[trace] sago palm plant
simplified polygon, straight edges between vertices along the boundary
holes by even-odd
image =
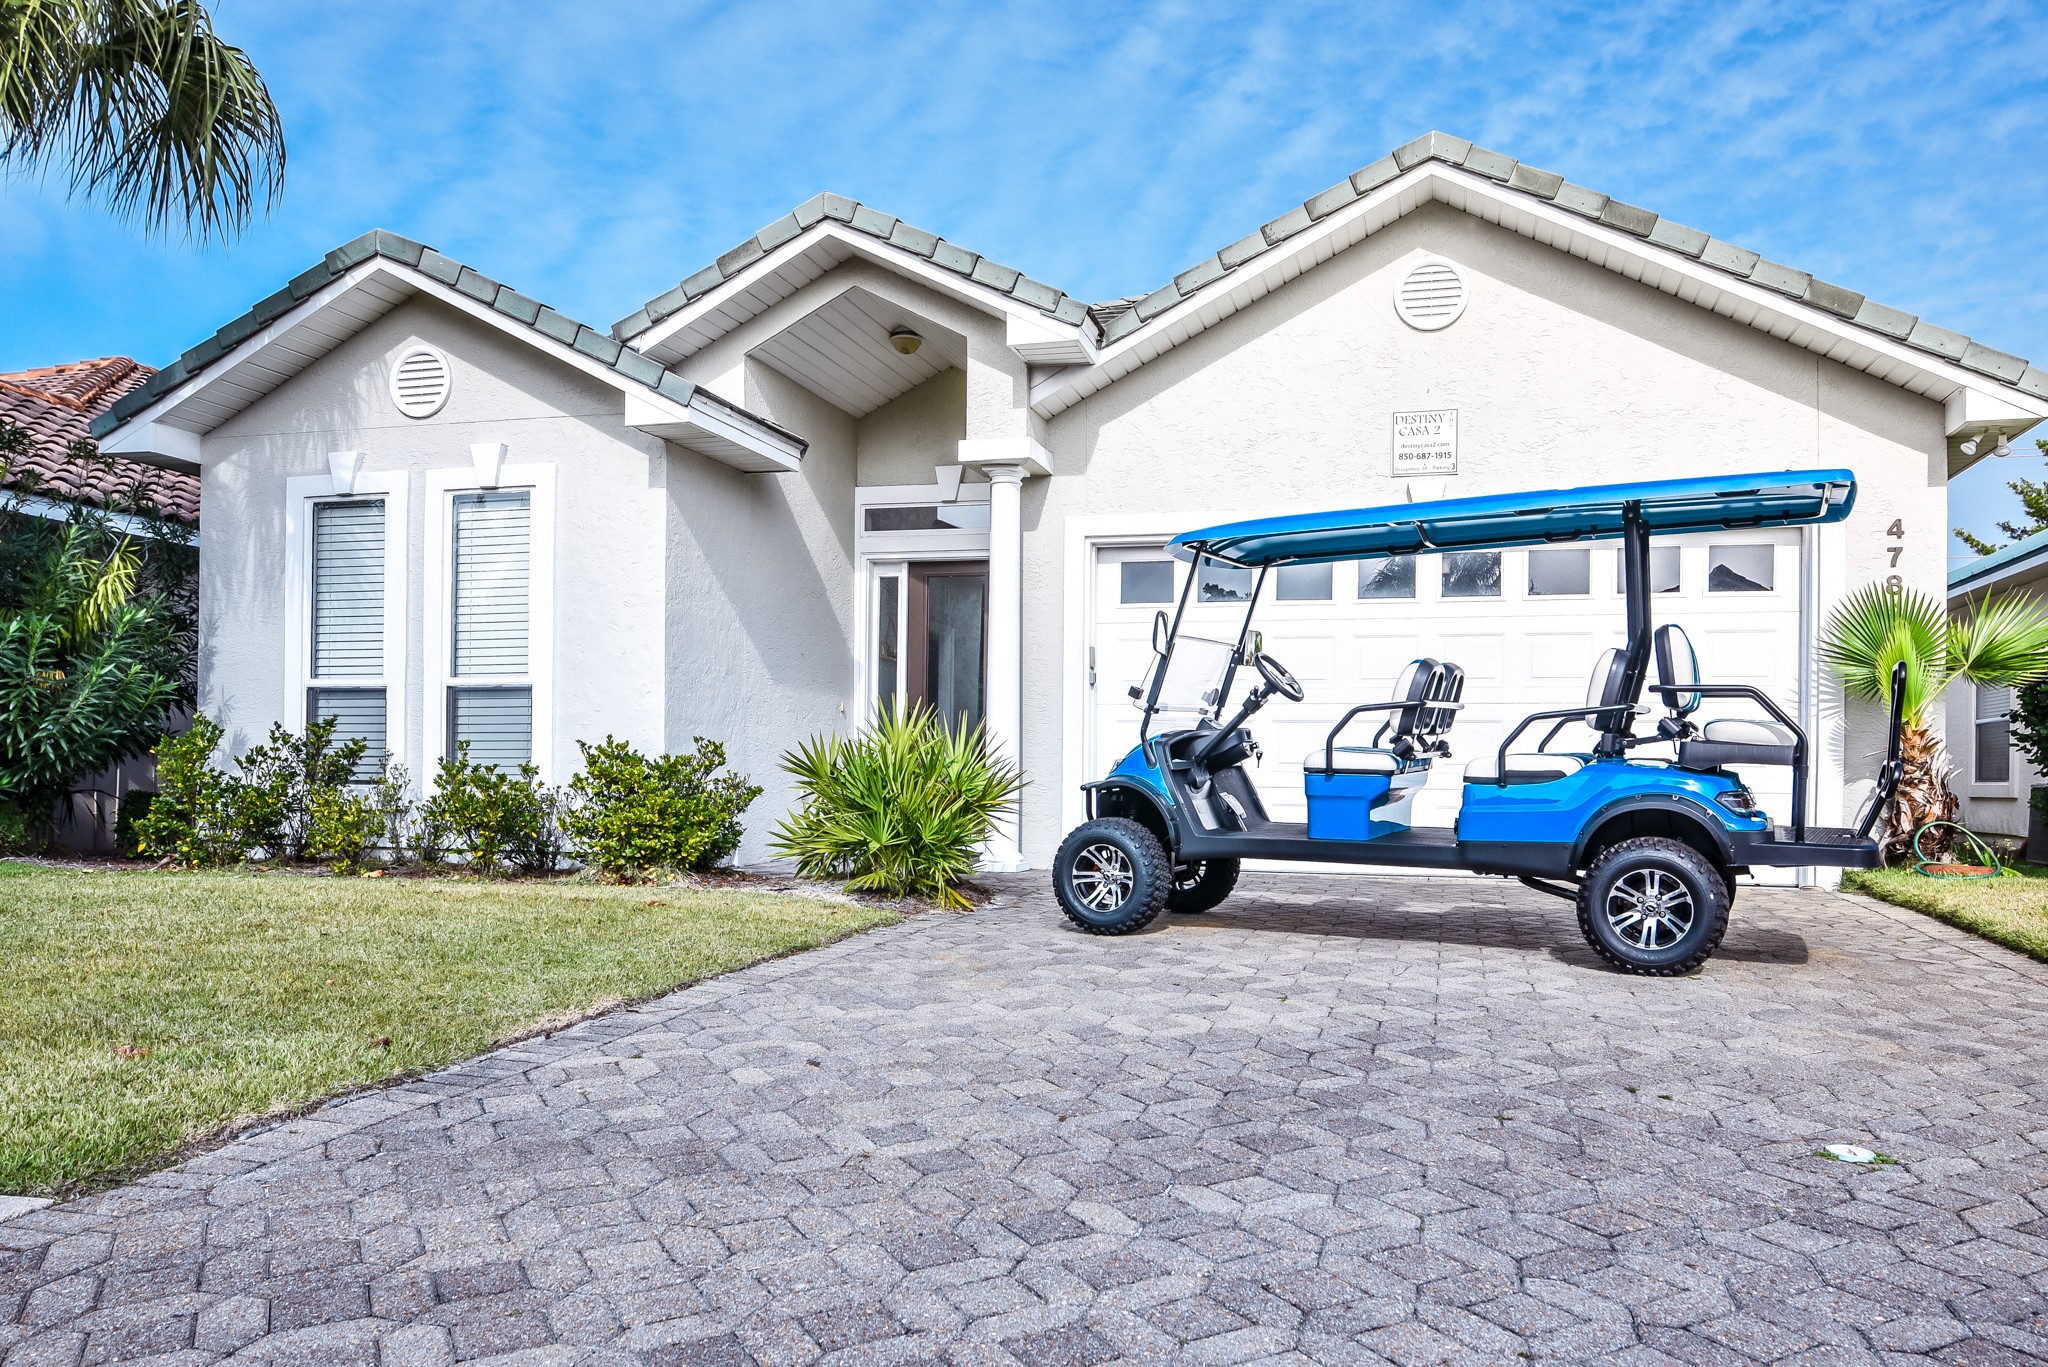
[[[1949,685],[1959,680],[1995,686],[2019,686],[2048,675],[2048,613],[2024,599],[2010,598],[1984,603],[1968,618],[1951,618],[1927,595],[1870,585],[1850,597],[1832,615],[1820,645],[1823,662],[1853,698],[1888,702],[1893,665],[1903,662],[1907,668],[1902,745],[1903,775],[1885,816],[1887,860],[1902,857],[1922,824],[1953,819],[1959,806],[1949,784],[1950,768],[1934,725],[1934,706]]]
[[[957,888],[974,870],[975,854],[1000,815],[1013,808],[1023,782],[1015,764],[989,752],[981,727],[950,729],[928,707],[894,705],[880,714],[865,732],[851,736],[817,736],[783,757],[783,767],[795,777],[803,803],[775,832],[775,852],[797,860],[801,874],[812,877],[848,877],[847,889],[894,896],[919,895],[956,909],[969,905]]]

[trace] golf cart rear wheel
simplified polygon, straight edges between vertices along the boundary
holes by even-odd
[[[1206,912],[1223,902],[1233,890],[1240,872],[1240,861],[1235,859],[1196,860],[1175,867],[1172,889],[1167,900],[1167,910],[1174,913],[1187,914]]]
[[[1096,935],[1123,935],[1142,929],[1164,911],[1173,883],[1172,862],[1154,834],[1137,821],[1115,817],[1092,820],[1075,829],[1063,843],[1055,859],[1053,878],[1055,894],[1064,912],[1079,928]]]
[[[1634,974],[1675,977],[1695,971],[1712,955],[1725,933],[1731,900],[1727,880],[1711,859],[1681,841],[1659,837],[1641,837],[1620,842],[1600,853],[1581,884],[1577,903],[1580,928],[1591,948],[1611,963]]]

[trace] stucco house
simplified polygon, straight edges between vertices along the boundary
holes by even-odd
[[[238,742],[328,712],[420,773],[454,742],[565,779],[584,739],[676,748],[710,735],[767,787],[741,858],[757,858],[787,795],[775,759],[805,734],[857,725],[879,700],[905,695],[981,719],[1029,775],[1020,823],[991,853],[997,865],[1043,865],[1080,811],[1078,788],[1132,743],[1149,620],[1188,571],[1159,550],[1170,533],[1228,517],[1643,477],[1809,466],[1851,466],[1862,481],[1855,515],[1843,525],[1789,532],[1734,529],[1659,549],[1659,617],[1685,621],[1710,679],[1761,684],[1793,705],[1817,739],[1816,821],[1842,825],[1869,786],[1881,727],[1816,676],[1813,640],[1834,601],[1890,574],[1934,592],[1943,580],[1947,482],[1989,435],[2012,438],[2048,416],[2048,372],[1842,288],[1455,137],[1432,132],[1349,176],[1139,297],[1089,304],[859,202],[824,193],[776,221],[607,331],[582,325],[414,241],[376,231],[343,246],[166,368],[96,425],[105,447],[201,473],[204,490],[202,701]],[[1469,671],[1456,755],[1481,753],[1526,711],[1577,702],[1595,656],[1622,633],[1614,546],[1310,568],[1277,576],[1264,642],[1308,687],[1308,701],[1265,714],[1260,783],[1277,818],[1299,818],[1301,755],[1349,704],[1382,696],[1407,659],[1428,652]],[[1458,783],[1426,793],[1417,820],[1448,821]],[[1226,599],[1244,587],[1218,570],[1200,593]],[[1783,810],[1782,771],[1752,779]]]
[[[2029,800],[2033,789],[2048,782],[2012,744],[2010,723],[2015,689],[1958,683],[1944,695],[1945,733],[1954,769],[1952,783],[1962,802],[1964,824],[1982,833],[2024,837],[2030,830]],[[1967,618],[1987,602],[2022,596],[2048,607],[2048,531],[2043,531],[1955,569],[1948,576],[1948,601],[1951,614]],[[2041,858],[2048,848],[2030,848],[2030,857]]]

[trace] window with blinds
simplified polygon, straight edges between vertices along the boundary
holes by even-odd
[[[513,769],[531,759],[532,693],[526,683],[529,667],[529,580],[531,552],[531,494],[527,490],[462,493],[453,499],[452,527],[451,686],[448,701],[449,750],[467,741],[472,761]],[[490,680],[489,687],[472,686]]]
[[[2014,705],[2013,691],[2009,686],[1975,685],[1976,710],[1974,734],[1974,782],[1981,784],[2006,784],[2011,778],[2010,714]]]
[[[313,685],[307,689],[307,722],[335,719],[335,741],[364,740],[366,749],[354,776],[358,782],[372,782],[381,774],[387,751],[386,693],[382,685],[384,670],[386,508],[383,499],[317,503],[312,510],[310,663]]]

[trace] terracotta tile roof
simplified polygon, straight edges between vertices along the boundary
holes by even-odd
[[[11,458],[0,482],[15,485],[21,475],[33,472],[34,492],[47,497],[121,504],[145,500],[165,515],[195,524],[200,510],[198,477],[117,457],[86,461],[70,459],[72,444],[91,440],[90,423],[119,399],[144,385],[156,371],[127,357],[106,357],[0,375],[0,420],[27,430],[34,444],[28,455]]]

